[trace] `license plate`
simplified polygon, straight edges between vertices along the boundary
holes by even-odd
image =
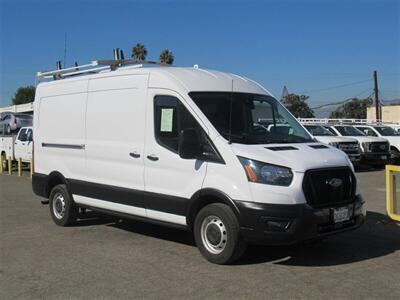
[[[386,160],[387,158],[387,156],[381,156],[382,161],[383,160]]]
[[[342,207],[338,208],[334,208],[333,211],[333,217],[334,223],[337,223],[346,221],[350,219],[350,212],[348,207]]]
[[[352,161],[356,160],[356,157],[350,156],[350,160]]]

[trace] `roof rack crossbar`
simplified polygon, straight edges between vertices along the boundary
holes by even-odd
[[[67,68],[50,71],[37,72],[36,76],[40,82],[41,79],[54,79],[52,80],[62,79],[71,76],[86,74],[91,74],[100,72],[108,69],[112,71],[116,70],[119,67],[131,65],[134,65],[138,67],[142,67],[147,64],[147,65],[151,65],[170,66],[170,65],[153,61],[142,61],[130,59],[121,59],[117,60],[97,60],[93,61],[89,64],[75,66]]]

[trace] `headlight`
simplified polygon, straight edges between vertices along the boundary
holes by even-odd
[[[289,186],[292,181],[293,177],[292,171],[288,168],[280,166],[269,164],[246,158],[242,157],[238,157],[246,173],[247,177],[250,182],[262,183],[266,184],[284,186]]]
[[[366,152],[370,152],[370,150],[371,142],[363,142],[362,145],[363,151]]]

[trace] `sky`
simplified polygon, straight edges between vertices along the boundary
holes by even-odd
[[[176,1],[68,0],[0,0],[0,106],[9,105],[17,87],[35,84],[36,71],[54,69],[57,60],[63,60],[65,32],[67,35],[67,48],[66,63],[69,67],[76,61],[82,65],[96,59],[112,58],[112,49],[117,47],[124,50],[125,56],[129,56],[133,45],[138,42],[143,43],[148,51],[148,59],[157,60],[161,51],[166,48],[173,52],[176,66],[192,66],[196,64],[203,68],[225,71],[248,77],[257,81],[279,99],[285,84],[290,92],[310,95],[308,102],[312,108],[327,103],[338,102],[351,97],[367,97],[372,93],[373,85],[372,76],[373,70],[377,70],[381,98],[385,100],[400,98],[400,0],[336,0],[226,1]]]

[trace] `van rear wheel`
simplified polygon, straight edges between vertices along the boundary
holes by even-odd
[[[194,233],[196,244],[203,256],[210,262],[218,264],[229,264],[240,258],[246,249],[246,245],[240,236],[240,228],[238,220],[236,216],[230,207],[224,204],[219,203],[215,203],[206,206],[200,210],[196,217],[194,227]]]
[[[67,226],[72,224],[77,221],[78,212],[78,208],[74,202],[73,202],[72,198],[69,193],[65,184],[61,184],[55,186],[50,193],[49,202],[50,213],[54,222],[60,226]]]

